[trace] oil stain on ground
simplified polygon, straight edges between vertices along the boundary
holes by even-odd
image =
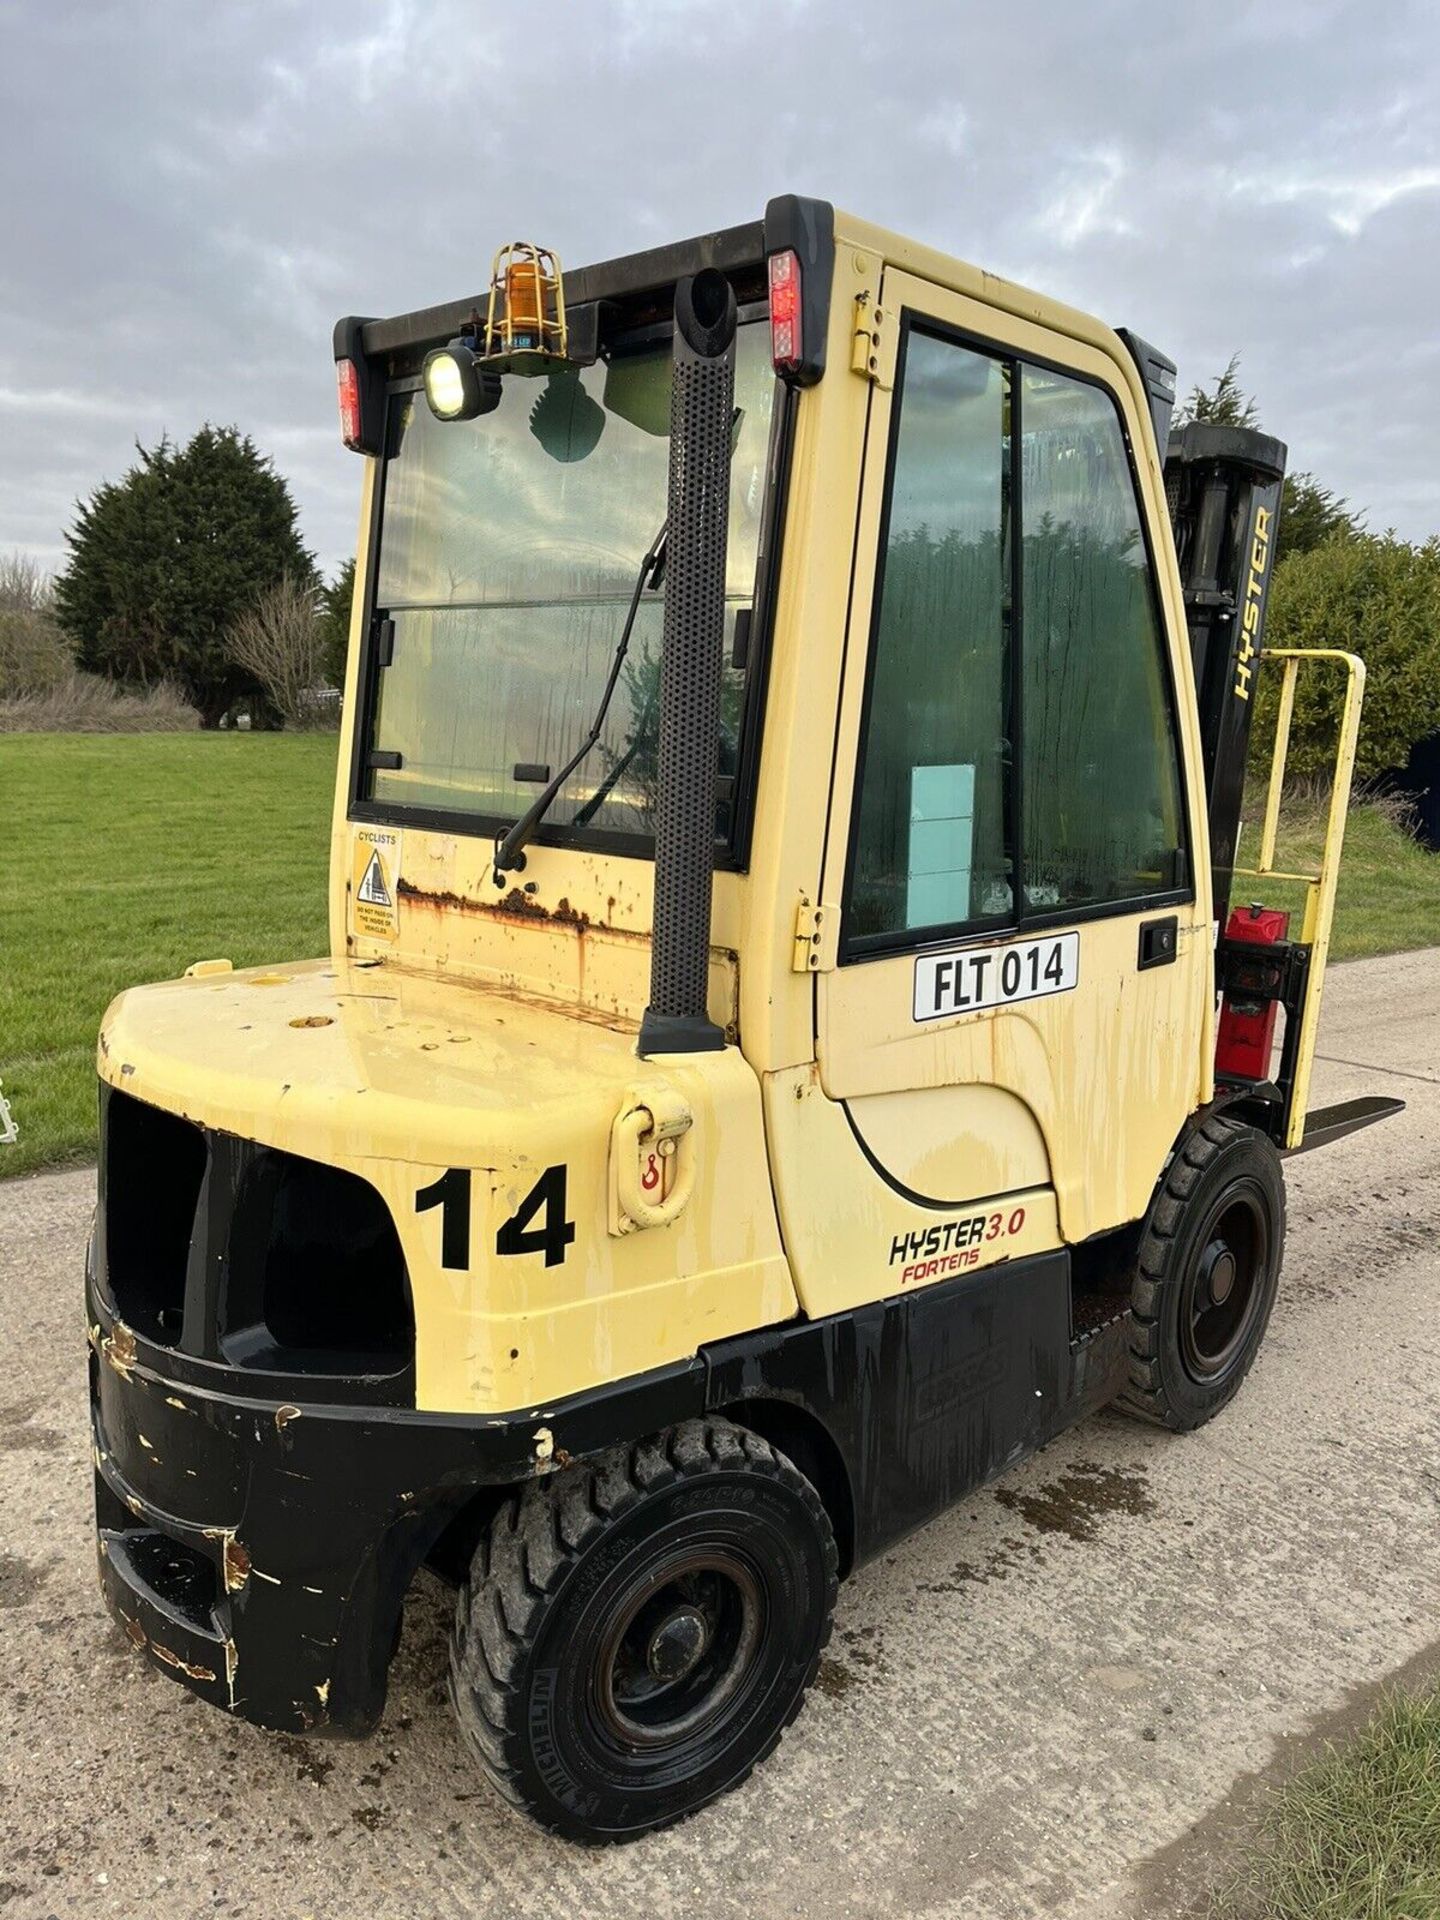
[[[831,1698],[842,1698],[867,1679],[884,1674],[886,1667],[878,1626],[871,1624],[844,1630],[840,1637],[844,1643],[845,1659],[828,1656],[820,1662],[815,1683],[819,1691]]]
[[[62,1436],[50,1427],[31,1424],[35,1413],[45,1404],[41,1397],[32,1398],[0,1407],[0,1451],[56,1451],[63,1445]]]
[[[1155,1510],[1142,1472],[1079,1461],[1053,1480],[1029,1492],[1002,1486],[994,1490],[995,1502],[1042,1534],[1056,1535],[1079,1542],[1095,1539],[1104,1517],[1117,1512],[1140,1518]],[[1040,1541],[1007,1535],[978,1561],[957,1561],[947,1580],[920,1584],[920,1591],[933,1594],[961,1592],[965,1586],[1001,1579],[1022,1560],[1040,1560],[1043,1549]]]
[[[1115,1512],[1143,1518],[1155,1509],[1142,1472],[1081,1461],[1074,1464],[1059,1477],[1030,1493],[1003,1487],[994,1490],[997,1503],[1043,1533],[1058,1534],[1079,1542],[1096,1538],[1102,1518]]]
[[[46,1570],[34,1567],[19,1555],[8,1552],[0,1552],[0,1609],[20,1608],[39,1588],[47,1576]]]
[[[296,1779],[308,1781],[318,1787],[323,1787],[335,1764],[333,1760],[318,1754],[304,1741],[292,1735],[281,1733],[272,1736],[275,1745],[296,1763]]]

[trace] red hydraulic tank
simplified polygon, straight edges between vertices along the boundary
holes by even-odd
[[[1216,1076],[1259,1082],[1268,1079],[1279,1002],[1272,999],[1253,998],[1233,991],[1226,994],[1220,1014],[1216,1053]],[[1226,941],[1261,945],[1276,945],[1288,937],[1290,913],[1254,904],[1231,912],[1226,928]]]

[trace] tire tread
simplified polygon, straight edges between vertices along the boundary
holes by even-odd
[[[1195,1196],[1205,1178],[1226,1151],[1243,1142],[1261,1142],[1271,1155],[1275,1152],[1268,1139],[1247,1126],[1215,1113],[1194,1121],[1180,1141],[1161,1180],[1142,1234],[1132,1286],[1128,1379],[1113,1405],[1134,1418],[1178,1432],[1198,1423],[1177,1407],[1165,1384],[1163,1360],[1164,1320],[1168,1297],[1180,1284],[1177,1245]],[[1274,1257],[1277,1267],[1283,1247],[1283,1187]],[[1215,1411],[1236,1392],[1248,1369],[1248,1361],[1233,1381]]]
[[[826,1581],[825,1612],[812,1663],[783,1720],[732,1783],[737,1786],[768,1756],[798,1713],[832,1631],[838,1580],[838,1551],[828,1513],[814,1487],[789,1459],[754,1432],[721,1418],[684,1421],[660,1434],[530,1482],[502,1505],[474,1552],[469,1581],[457,1602],[451,1637],[448,1691],[464,1735],[487,1778],[512,1806],[550,1827],[561,1824],[527,1791],[523,1770],[521,1681],[524,1661],[568,1575],[601,1534],[647,1496],[683,1480],[718,1471],[760,1473],[785,1485],[807,1508],[822,1546]],[[579,1834],[604,1845],[628,1836]]]

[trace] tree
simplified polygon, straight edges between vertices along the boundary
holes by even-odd
[[[53,582],[49,574],[30,558],[17,552],[0,558],[0,698],[40,692],[58,683],[74,670],[69,650],[54,617]]]
[[[1340,648],[1361,654],[1368,679],[1355,769],[1360,780],[1405,763],[1413,744],[1440,728],[1440,536],[1417,548],[1393,537],[1361,534],[1282,559],[1272,582],[1265,644],[1275,648]],[[1303,667],[1298,677],[1288,770],[1299,776],[1322,774],[1331,766],[1345,679],[1339,667]],[[1258,751],[1273,733],[1281,674],[1273,665],[1260,675],[1256,714],[1257,764],[1265,764]]]
[[[1363,532],[1363,514],[1350,509],[1348,502],[1321,484],[1311,472],[1303,470],[1287,474],[1283,487],[1276,549],[1281,559],[1310,551],[1333,538],[1351,539]],[[1258,400],[1243,391],[1238,372],[1240,357],[1237,352],[1209,387],[1195,385],[1176,415],[1178,426],[1197,420],[1208,424],[1260,429]]]
[[[319,612],[317,591],[311,584],[300,585],[286,575],[233,623],[226,638],[231,656],[260,686],[269,702],[286,723],[299,727],[317,726],[330,717],[331,707],[316,698],[321,682],[326,639]]]
[[[1284,483],[1278,532],[1278,552],[1281,559],[1307,553],[1331,540],[1356,538],[1364,533],[1363,514],[1351,510],[1347,501],[1319,483],[1311,472],[1287,473]]]
[[[225,638],[231,623],[286,577],[307,588],[315,582],[314,560],[301,542],[289,486],[247,435],[205,424],[182,449],[163,439],[152,449],[137,445],[140,461],[121,482],[105,484],[78,506],[75,525],[66,533],[71,558],[56,584],[57,611],[82,667],[142,686],[162,677],[177,681],[199,711],[203,727],[216,727],[240,699],[264,700],[263,688],[232,654]]]
[[[1181,425],[1194,421],[1223,426],[1259,428],[1259,411],[1256,399],[1243,393],[1238,376],[1240,354],[1233,353],[1224,371],[1215,377],[1212,389],[1197,383],[1177,411],[1176,424]]]
[[[321,677],[325,685],[343,689],[356,576],[356,561],[348,557],[333,578],[319,590],[319,620],[323,635],[323,662]]]
[[[54,586],[53,577],[32,558],[16,549],[0,558],[0,611],[31,613],[48,611],[53,603]]]

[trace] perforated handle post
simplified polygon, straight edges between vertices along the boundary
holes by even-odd
[[[735,294],[723,274],[708,268],[676,287],[670,427],[667,572],[662,642],[651,991],[639,1038],[639,1054],[720,1050],[724,1034],[708,1017],[709,949],[722,665],[736,318]]]

